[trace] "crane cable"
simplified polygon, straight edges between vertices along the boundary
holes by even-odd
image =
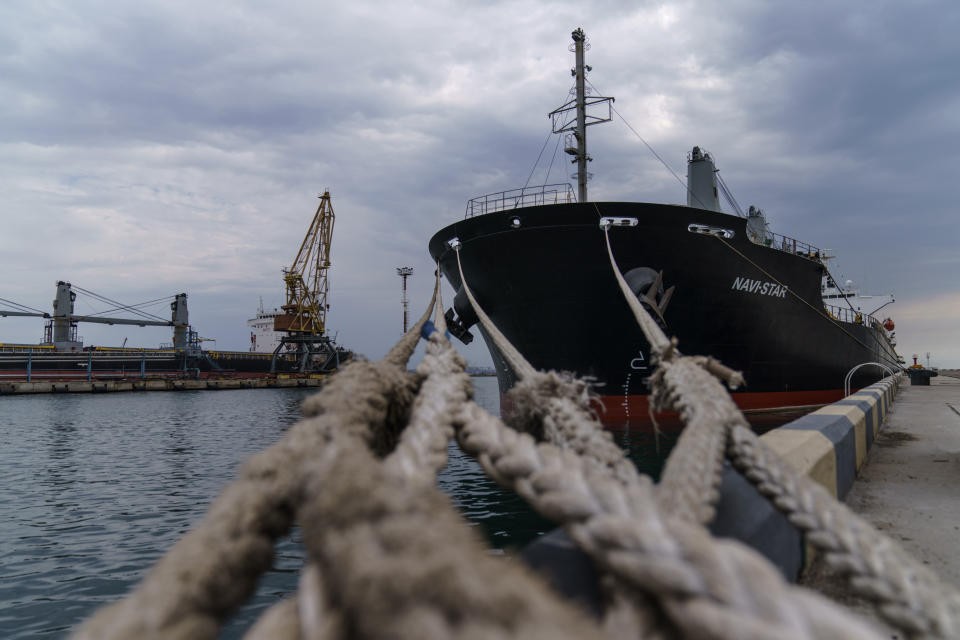
[[[88,314],[90,316],[96,316],[111,312],[113,311],[140,308],[168,301],[173,299],[177,296],[165,296],[165,297],[132,305],[119,306],[109,309]]]
[[[38,310],[28,306],[17,303],[13,301],[2,298],[0,298],[0,302],[7,304],[15,309],[24,310],[37,313],[44,314],[45,312]]]
[[[168,322],[168,320],[159,316],[133,308],[125,304],[93,292],[82,288],[76,285],[72,285],[72,288],[77,291],[83,293],[103,302],[110,304],[117,305],[119,309],[127,310],[131,312],[139,315],[145,318],[156,320],[163,322]]]
[[[551,135],[553,135],[552,128],[551,131],[546,137],[537,158],[525,183],[523,188],[526,189],[530,182],[534,174],[539,163],[543,153],[549,141]],[[549,168],[546,175],[549,176]],[[552,167],[552,161],[551,164]]]
[[[689,195],[699,202],[702,207],[706,209],[706,205],[690,190],[688,186],[670,166],[619,112],[611,102],[610,108],[620,119],[629,130],[633,133],[684,188]],[[592,82],[586,80],[592,89],[602,95],[604,94],[595,87]]]

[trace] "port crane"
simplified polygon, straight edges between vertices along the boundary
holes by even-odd
[[[13,316],[42,317],[48,320],[47,324],[44,328],[44,344],[52,345],[57,351],[79,351],[84,347],[77,336],[77,324],[81,322],[113,325],[154,326],[166,326],[173,327],[173,348],[180,350],[188,349],[191,345],[191,338],[195,339],[195,333],[189,327],[186,293],[177,294],[170,306],[172,313],[169,321],[139,310],[135,306],[125,305],[91,292],[65,281],[58,281],[52,314],[33,309],[24,305],[0,298],[8,306],[13,306],[15,310],[0,309],[0,317]],[[118,305],[114,310],[125,310],[141,316],[135,319],[84,315],[75,315],[74,302],[77,296],[75,289],[109,303]]]
[[[328,189],[319,197],[320,202],[310,225],[291,266],[282,270],[287,302],[281,306],[284,313],[274,318],[274,330],[285,333],[273,354],[271,372],[275,372],[277,359],[282,355],[297,358],[299,372],[324,372],[336,369],[344,352],[327,336],[326,325],[328,282],[328,271],[330,267],[330,253],[335,215],[332,207],[330,193]]]

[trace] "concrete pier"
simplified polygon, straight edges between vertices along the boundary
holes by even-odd
[[[322,377],[282,378],[257,377],[259,378],[227,378],[181,379],[169,378],[128,381],[70,381],[48,382],[0,382],[0,394],[85,393],[95,393],[137,391],[177,391],[255,388],[279,388],[318,387],[322,386]]]
[[[929,386],[903,385],[845,502],[852,510],[899,543],[914,557],[927,565],[947,582],[960,588],[960,556],[957,552],[957,542],[960,538],[960,379],[942,373],[931,380]],[[818,558],[807,574],[804,583],[850,604],[862,612],[868,612],[868,607],[845,596],[845,590]],[[891,632],[891,638],[901,637]]]
[[[960,556],[957,552],[957,542],[960,538],[960,379],[944,376],[930,379],[930,386],[904,386],[890,412],[886,426],[881,432],[865,466],[846,500],[849,507],[899,542],[914,556],[930,566],[946,580],[960,587]]]

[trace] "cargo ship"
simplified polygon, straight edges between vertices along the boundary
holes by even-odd
[[[638,202],[597,202],[587,200],[586,126],[610,120],[611,98],[586,95],[583,32],[579,28],[574,34],[576,98],[550,114],[555,134],[566,134],[566,150],[578,165],[576,194],[572,185],[546,185],[491,194],[469,200],[464,218],[438,231],[429,241],[429,252],[457,293],[447,315],[453,334],[468,342],[477,320],[463,291],[455,247],[459,248],[464,277],[480,305],[514,346],[538,369],[566,371],[594,380],[602,422],[610,426],[648,425],[648,377],[651,371],[650,350],[612,275],[602,227],[608,226],[613,255],[632,290],[669,336],[677,337],[682,353],[711,355],[744,374],[746,385],[732,395],[742,409],[753,412],[821,406],[844,397],[845,379],[855,389],[873,383],[885,373],[902,368],[894,347],[892,322],[855,307],[827,269],[829,254],[811,244],[771,232],[762,211],[752,207],[744,216],[722,212],[718,192],[727,191],[710,153],[694,147],[687,160],[687,206]],[[485,334],[503,396],[516,382],[515,373]]]
[[[247,320],[247,325],[251,330],[249,351],[255,353],[273,353],[281,344],[284,333],[275,330],[276,319],[285,313],[275,307],[272,311],[265,310],[261,297],[256,316]]]

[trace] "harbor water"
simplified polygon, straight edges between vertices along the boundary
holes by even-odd
[[[101,605],[115,601],[132,589],[161,555],[193,525],[247,457],[275,443],[300,416],[299,405],[314,389],[254,389],[246,390],[4,396],[0,405],[0,638],[62,638]],[[493,548],[511,550],[550,529],[552,525],[532,512],[523,501],[488,480],[479,465],[451,443],[449,463],[437,482],[470,522],[481,529]],[[279,544],[273,570],[261,579],[256,595],[230,622],[222,637],[236,639],[265,608],[295,591],[304,551],[295,532]],[[656,474],[659,464],[650,441],[639,433],[614,433],[641,466]],[[474,377],[477,402],[492,412],[499,413],[499,396],[495,377]]]

